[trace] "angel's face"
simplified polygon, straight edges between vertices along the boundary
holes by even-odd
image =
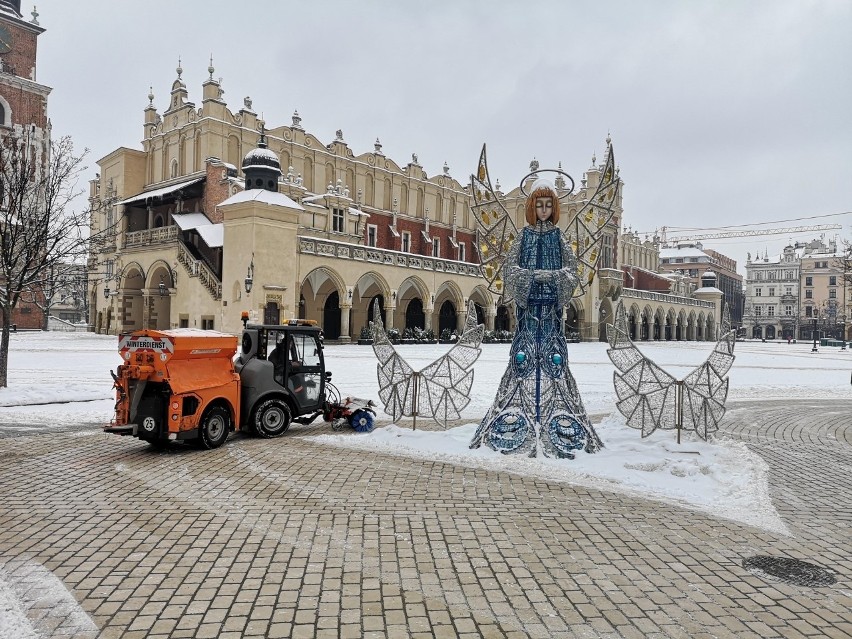
[[[553,197],[537,197],[535,201],[535,208],[536,216],[539,221],[547,221],[551,217],[553,210]]]

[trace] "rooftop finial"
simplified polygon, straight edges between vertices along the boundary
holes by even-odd
[[[153,90],[152,86],[149,86],[149,93],[147,97],[148,97],[149,101],[149,106],[153,106],[153,101],[154,97]]]
[[[32,18],[31,23],[37,25],[39,25],[38,18],[39,14],[35,5],[33,7],[33,11],[31,12]]]
[[[593,152],[592,159],[592,167],[595,167],[597,164],[596,158],[596,154],[597,153]]]
[[[262,121],[259,128],[260,136],[257,146],[260,148],[267,148],[267,144],[265,134],[265,126]]]
[[[533,172],[538,171],[540,165],[536,158],[534,157],[529,166],[530,166],[530,171]]]
[[[447,162],[445,161],[443,165],[443,172],[445,175],[449,175],[450,167],[449,167]]]
[[[295,128],[301,128],[300,121],[301,123],[301,118],[297,110],[294,110],[294,112],[292,118],[292,127]]]
[[[178,76],[179,81],[180,80],[182,75],[183,70],[180,57],[179,55],[178,65],[176,69],[176,70]]]
[[[374,152],[377,154],[382,154],[382,145],[379,138],[377,136],[374,146]]]
[[[608,129],[608,132],[606,140],[607,145],[608,147],[611,143],[611,139],[610,132]]]
[[[213,59],[212,54],[211,52],[208,69],[209,75],[209,80],[213,81],[213,74],[215,70],[214,66],[213,65]]]

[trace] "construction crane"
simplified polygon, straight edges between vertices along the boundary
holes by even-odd
[[[659,235],[662,244],[709,239],[758,236],[765,235],[779,235],[791,233],[840,230],[842,229],[842,225],[838,224],[825,224],[821,225],[816,225],[776,228],[713,232],[703,233],[698,231],[688,235],[678,235],[671,237],[667,237],[667,226],[661,227]]]

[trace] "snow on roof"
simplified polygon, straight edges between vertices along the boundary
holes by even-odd
[[[282,193],[261,189],[251,189],[233,195],[218,205],[221,207],[228,205],[253,201],[270,205],[286,207],[301,210],[306,210],[302,206]]]
[[[146,202],[152,199],[159,198],[192,185],[200,182],[206,180],[206,176],[202,176],[196,178],[156,189],[148,191],[144,191],[136,195],[121,201],[117,204],[130,204],[140,202]]]
[[[247,153],[243,161],[243,166],[245,167],[249,160],[262,159],[279,163],[278,156],[272,151],[267,148],[255,148]]]
[[[659,252],[661,259],[666,258],[670,258],[681,257],[685,258],[690,257],[705,257],[709,260],[709,256],[701,250],[693,247],[686,247],[682,248],[662,248]]]
[[[210,225],[211,223],[204,213],[175,213],[171,217],[180,229],[184,231],[191,230],[203,226]]]
[[[692,294],[703,293],[714,293],[723,294],[723,291],[715,287],[702,287],[695,290]]]
[[[350,207],[348,210],[350,214],[350,215],[361,216],[368,218],[370,217],[370,214],[358,209]]]
[[[215,224],[210,224],[205,226],[201,226],[196,229],[199,234],[205,242],[210,248],[217,248],[223,246],[224,236],[224,225],[220,223]]]

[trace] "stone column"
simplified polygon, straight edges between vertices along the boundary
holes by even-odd
[[[456,314],[457,322],[456,331],[459,336],[463,333],[466,319],[468,306],[469,298],[465,297],[463,299],[462,307],[458,309]]]
[[[340,308],[340,314],[341,334],[338,340],[343,343],[347,343],[351,341],[350,332],[350,318],[351,304],[342,304]]]
[[[394,316],[396,308],[395,303],[385,308],[385,325],[386,331],[394,327]]]
[[[435,299],[431,298],[431,302],[426,302],[429,304],[424,307],[424,330],[431,330],[433,323],[434,304],[434,300]]]
[[[485,308],[485,324],[486,330],[493,331],[495,330],[495,321],[497,309],[496,310],[496,305],[491,305]]]

